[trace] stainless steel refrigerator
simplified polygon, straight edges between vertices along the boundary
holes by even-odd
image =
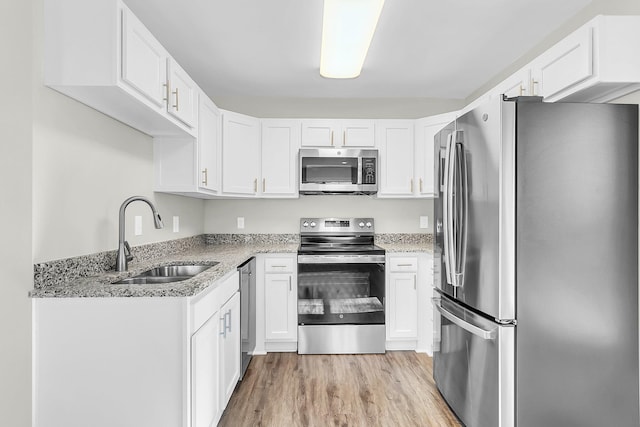
[[[466,427],[566,427],[639,426],[638,330],[638,107],[634,105],[543,103],[539,98],[519,98],[511,100],[494,100],[460,117],[435,136],[435,176],[438,195],[434,204],[435,215],[434,376],[439,391]]]

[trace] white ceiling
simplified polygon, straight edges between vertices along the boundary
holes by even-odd
[[[351,98],[466,98],[512,63],[592,1],[582,0],[387,0],[360,77],[348,80],[323,79],[319,74],[319,64],[323,0],[125,0],[125,2],[214,101],[216,96],[234,97]]]

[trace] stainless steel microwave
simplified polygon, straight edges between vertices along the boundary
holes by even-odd
[[[300,176],[300,183],[299,190],[300,194],[376,194],[378,187],[378,150],[372,149],[342,149],[329,148],[325,149],[300,149],[299,154]]]

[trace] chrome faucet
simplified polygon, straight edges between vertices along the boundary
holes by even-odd
[[[142,201],[148,204],[152,211],[153,215],[155,228],[158,229],[163,228],[163,224],[160,216],[155,207],[149,199],[141,196],[134,196],[125,200],[122,204],[119,211],[119,242],[116,260],[116,271],[127,271],[128,262],[133,259],[130,246],[125,239],[125,212],[126,208],[131,202],[138,201]]]

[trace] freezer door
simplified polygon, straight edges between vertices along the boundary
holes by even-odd
[[[518,294],[517,387],[518,427],[558,426],[567,427],[638,426],[638,229],[638,107],[626,105],[552,103],[518,105],[517,264]]]
[[[468,310],[444,296],[433,298],[435,335],[434,346],[434,378],[438,389],[460,420],[467,426],[480,427],[513,427],[515,420],[514,405],[515,401],[514,392],[515,382],[514,378],[515,325],[500,325]]]
[[[434,205],[436,225],[436,254],[440,260],[439,266],[440,278],[434,285],[446,294],[474,308],[492,318],[508,321],[515,319],[514,242],[514,162],[514,117],[515,111],[514,102],[492,101],[462,116],[436,136],[435,166],[437,187],[439,196]]]

